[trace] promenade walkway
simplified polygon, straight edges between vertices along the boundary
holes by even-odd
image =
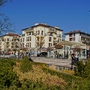
[[[61,59],[53,58],[55,59],[51,58],[39,57],[31,57],[34,62],[38,62],[45,63],[48,65],[56,65],[54,66],[62,67],[71,68],[71,60],[69,59]]]

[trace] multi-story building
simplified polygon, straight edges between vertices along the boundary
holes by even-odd
[[[28,48],[29,51],[31,48],[40,48],[45,47],[43,48],[53,47],[58,43],[61,41],[62,41],[62,31],[64,31],[58,28],[60,27],[55,26],[57,27],[50,26],[46,24],[42,23],[42,24],[35,23],[35,25],[28,28],[22,29],[21,42],[21,48]]]
[[[82,32],[79,30],[73,30],[75,31],[71,31],[64,34],[66,35],[65,38],[66,41],[71,41],[83,43],[87,45],[90,45],[90,34],[83,32]]]
[[[19,38],[20,40],[20,35],[13,33],[8,33],[2,36],[0,36],[0,51],[7,51],[5,52],[10,51],[11,51],[19,49],[20,45],[20,41]]]
[[[73,31],[72,31],[65,33],[65,39],[66,41],[70,41],[80,43],[84,43],[84,46],[80,44],[78,47],[78,45],[74,48],[74,46],[71,48],[73,48],[76,50],[76,48],[80,48],[77,50],[81,49],[80,50],[79,54],[80,52],[79,58],[87,58],[89,54],[88,53],[90,49],[89,47],[90,45],[90,34],[88,33],[83,32],[79,30],[75,30]]]

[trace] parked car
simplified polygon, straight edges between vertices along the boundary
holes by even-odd
[[[47,56],[47,52],[41,52],[37,54],[37,57],[46,57]]]

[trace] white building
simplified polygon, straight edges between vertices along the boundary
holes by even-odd
[[[62,31],[64,31],[58,28],[60,27],[55,26],[57,27],[50,26],[43,23],[41,24],[35,23],[35,25],[28,28],[22,29],[21,42],[21,48],[28,48],[28,50],[32,49],[33,48],[44,48],[53,47],[58,43],[61,41],[62,41]]]
[[[78,46],[75,48],[79,48],[80,47],[81,49],[79,57],[81,58],[85,57],[86,59],[88,55],[87,52],[90,48],[89,49],[90,43],[90,34],[88,33],[83,32],[79,30],[76,30],[72,31],[65,33],[65,40],[68,41],[81,43],[85,44],[85,46]],[[74,47],[75,46],[71,47],[74,48]]]
[[[8,33],[2,36],[0,36],[0,51],[9,52],[7,51],[12,51],[16,49],[19,49],[20,45],[20,39],[19,41],[20,37],[18,34],[12,33]]]
[[[72,31],[65,33],[65,40],[68,41],[72,41],[82,43],[89,45],[90,45],[90,34],[83,32],[82,32],[79,30],[75,30],[73,31]]]

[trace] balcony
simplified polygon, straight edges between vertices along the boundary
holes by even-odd
[[[56,30],[52,29],[51,29],[47,32],[50,33],[56,33]]]
[[[58,40],[53,40],[54,43],[58,43]]]
[[[75,38],[75,35],[71,34],[70,33],[69,38]]]
[[[53,34],[49,33],[48,32],[48,36],[53,36]]]
[[[25,34],[22,34],[22,36],[25,36]]]
[[[27,30],[26,33],[30,33],[35,31],[34,30]]]
[[[61,38],[61,34],[58,35],[56,36]]]
[[[81,42],[85,42],[86,40],[85,39],[81,39]]]

